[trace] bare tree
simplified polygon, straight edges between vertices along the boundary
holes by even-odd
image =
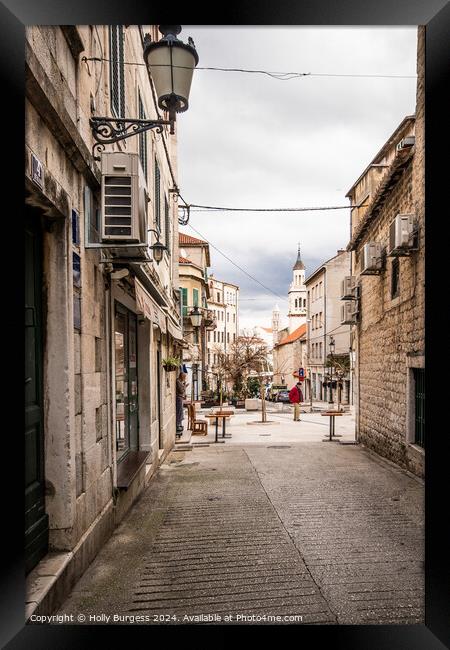
[[[260,391],[262,402],[262,422],[266,421],[264,380],[263,376],[267,367],[268,347],[259,337],[253,336],[240,336],[231,344],[229,353],[225,355],[223,352],[219,352],[218,363],[226,378],[230,380],[235,386],[241,384],[245,386],[248,378],[253,373],[258,376],[260,384]]]

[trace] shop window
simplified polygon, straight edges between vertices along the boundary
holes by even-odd
[[[116,302],[114,339],[115,351],[115,394],[116,416],[116,443],[117,461],[123,459],[128,452],[138,448],[138,391],[137,350],[137,322],[136,315],[120,304]]]

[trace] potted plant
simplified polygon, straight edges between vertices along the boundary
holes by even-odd
[[[178,357],[167,357],[165,360],[164,358],[162,362],[163,368],[167,371],[175,371],[180,367],[181,363],[181,359]]]

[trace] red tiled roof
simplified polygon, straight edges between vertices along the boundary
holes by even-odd
[[[179,264],[190,265],[201,271],[202,271],[202,268],[197,264],[191,260],[190,259],[179,256]]]
[[[291,343],[301,338],[306,332],[307,327],[305,323],[296,329],[290,334],[280,342],[278,343],[276,347],[290,343]]]
[[[209,245],[206,241],[199,239],[183,233],[179,233],[179,244],[182,245]]]

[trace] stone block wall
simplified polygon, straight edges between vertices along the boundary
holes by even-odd
[[[389,225],[398,213],[414,213],[419,224],[418,249],[409,256],[399,258],[399,296],[391,298],[391,285],[393,257],[387,257],[384,270],[380,276],[361,276],[360,322],[358,326],[359,414],[358,434],[360,441],[381,455],[420,476],[424,475],[424,452],[414,445],[414,419],[411,415],[414,397],[409,387],[413,367],[424,367],[425,325],[424,231],[425,213],[424,178],[424,35],[423,28],[419,28],[418,43],[418,68],[417,113],[415,128],[415,147],[413,155],[385,200],[380,212],[358,247],[358,253],[366,241],[377,241],[389,246]]]

